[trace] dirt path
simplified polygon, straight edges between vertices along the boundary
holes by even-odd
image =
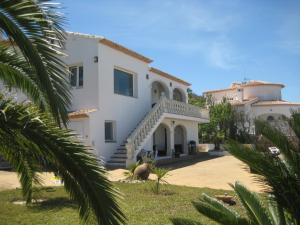
[[[0,190],[11,189],[19,188],[20,186],[20,185],[17,174],[15,172],[5,171],[0,171]],[[56,179],[53,173],[42,173],[40,174],[39,174],[43,181],[43,185],[48,186],[57,186],[61,185],[59,181],[59,180]]]
[[[215,189],[220,189],[229,190],[231,189],[228,183],[233,183],[237,180],[240,181],[253,191],[261,191],[262,189],[258,184],[254,182],[253,175],[244,169],[245,165],[241,162],[232,156],[225,156],[200,162],[196,162],[189,165],[184,165],[171,170],[168,177],[166,179],[168,183],[176,185],[181,185],[195,187],[207,187]],[[9,189],[20,187],[16,173],[12,172],[0,171],[0,190]],[[44,181],[44,185],[49,186],[56,186],[60,185],[52,173],[44,173],[40,175]],[[109,171],[108,177],[112,181],[117,181],[125,178],[123,169]],[[155,176],[151,176],[152,180]]]

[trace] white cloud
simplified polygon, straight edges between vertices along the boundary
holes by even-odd
[[[209,48],[208,58],[211,65],[223,69],[230,69],[235,68],[240,60],[233,48],[230,44],[225,41],[217,41],[213,43],[212,44]]]
[[[176,51],[176,54],[189,55],[196,57],[207,59],[210,65],[223,69],[229,69],[234,67],[236,58],[233,44],[228,37],[229,32],[241,23],[240,15],[234,9],[234,2],[228,8],[228,4],[221,1],[207,1],[191,0],[187,1],[177,0],[145,0],[140,3],[133,1],[103,1],[101,7],[97,9],[89,6],[89,13],[94,13],[101,14],[105,21],[97,21],[97,26],[101,27],[102,22],[104,27],[109,22],[111,27],[107,37],[117,41],[121,40],[133,48],[148,48],[152,50]]]

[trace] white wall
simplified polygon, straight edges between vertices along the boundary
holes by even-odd
[[[94,56],[98,56],[98,40],[94,38],[86,38],[73,35],[69,33],[66,43],[66,51],[65,51],[68,56],[63,58],[63,59],[68,66],[79,65],[83,65],[83,74],[84,80],[82,88],[72,88],[71,92],[73,96],[72,101],[72,106],[71,110],[87,109],[94,108],[98,108],[98,77],[98,64],[94,62]]]
[[[249,86],[244,87],[244,99],[249,99],[257,97],[261,100],[267,101],[276,100],[281,100],[281,86],[275,85],[261,85],[257,86]]]
[[[174,149],[174,144],[178,142],[179,141],[175,140],[176,136],[174,133],[174,130],[176,126],[180,125],[185,128],[186,134],[186,138],[185,147],[184,145],[185,152],[187,152],[187,148],[188,142],[193,140],[194,141],[198,144],[199,144],[198,133],[198,122],[194,121],[184,120],[178,119],[166,118],[161,122],[165,125],[170,129],[170,135],[173,137],[170,137],[171,141],[171,149]],[[148,151],[152,151],[153,149],[153,138],[154,137],[150,136],[144,145],[143,149]],[[173,124],[173,121],[175,121],[175,124]],[[170,155],[170,152],[167,153]]]
[[[287,116],[285,117],[289,117],[291,116],[291,112],[296,110],[300,110],[300,106],[293,106],[285,105],[278,106],[275,105],[271,106],[256,106],[252,107],[252,109],[254,117],[258,117],[261,115],[268,114],[266,115],[273,114],[279,114]]]
[[[107,160],[114,153],[118,146],[125,141],[131,131],[135,128],[138,123],[150,109],[151,103],[150,92],[146,91],[149,85],[149,81],[145,79],[148,71],[148,67],[147,63],[141,61],[131,57],[111,48],[99,43],[99,51],[98,49],[99,61],[98,65],[99,71],[99,115],[94,122],[95,130],[98,136],[95,140],[95,146],[100,150],[100,154]],[[134,73],[137,78],[137,97],[132,97],[120,95],[114,93],[114,67],[120,68],[129,72]],[[116,143],[105,143],[104,136],[104,126],[105,120],[111,120],[116,121]]]
[[[156,81],[162,83],[168,90],[168,92],[171,100],[173,97],[173,90],[177,88],[178,89],[185,95],[184,98],[187,103],[188,97],[187,89],[190,87],[188,86],[173,80],[163,77],[162,76],[151,71],[148,71],[149,77],[149,84],[147,91],[151,93],[151,87],[152,83]],[[170,84],[171,82],[171,86]]]
[[[234,90],[227,90],[211,93],[207,94],[212,96],[212,100],[217,103],[220,103],[223,99],[224,97],[230,101],[233,100],[238,101],[236,100],[242,101],[243,99],[243,92],[241,91],[237,91],[237,89],[232,89]]]
[[[96,154],[104,160],[109,160],[111,156],[120,145],[124,143],[129,135],[137,125],[151,109],[151,96],[152,82],[157,81],[161,82],[169,89],[170,97],[174,96],[172,92],[174,88],[178,88],[185,94],[187,99],[187,86],[175,81],[171,80],[149,71],[149,65],[146,63],[107,46],[99,42],[98,38],[89,38],[70,35],[67,42],[66,46],[68,57],[65,58],[66,63],[72,65],[83,64],[84,70],[84,84],[82,89],[72,89],[73,96],[73,104],[72,109],[75,110],[91,108],[99,109],[89,115],[90,144],[96,149]],[[135,97],[119,95],[114,93],[114,68],[125,70],[135,75],[137,84]],[[106,120],[111,120],[116,122],[116,142],[112,143],[106,143],[104,135],[104,124]],[[196,137],[198,134],[197,123],[197,121],[190,132],[196,131]],[[98,63],[94,63],[93,57],[98,55]],[[152,143],[147,145],[152,151]],[[190,134],[191,139],[198,140]],[[75,124],[70,126],[76,127]],[[149,75],[147,80],[147,74]]]

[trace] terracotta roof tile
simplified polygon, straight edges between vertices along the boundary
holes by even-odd
[[[91,113],[97,111],[97,109],[79,109],[81,110],[71,112],[69,113],[68,114],[69,119],[85,118],[88,118],[89,117],[89,113]]]

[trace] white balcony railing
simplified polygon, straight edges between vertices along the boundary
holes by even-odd
[[[127,140],[126,148],[127,150],[127,159],[133,159],[142,143],[155,126],[162,118],[165,113],[185,116],[199,118],[207,120],[209,119],[209,115],[208,110],[204,109],[185,103],[173,100],[169,100],[163,95],[160,100],[151,110],[137,126],[133,132],[130,135]]]

